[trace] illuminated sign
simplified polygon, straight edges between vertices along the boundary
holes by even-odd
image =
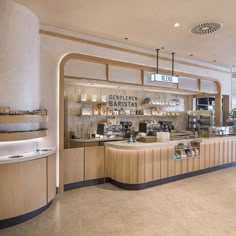
[[[151,77],[151,81],[163,82],[168,83],[178,83],[178,77],[174,76],[166,75],[158,74],[154,73],[156,74],[152,74]]]

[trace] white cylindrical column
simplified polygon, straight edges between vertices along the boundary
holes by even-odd
[[[11,0],[1,0],[0,3],[0,53],[0,107],[9,107],[14,110],[31,110],[39,108],[40,102],[39,96],[40,86],[40,47],[39,26],[39,22],[37,16],[33,14],[30,10],[16,2]],[[0,129],[15,129],[19,129],[26,128],[30,129],[33,125],[28,124],[23,126],[21,125],[6,125],[0,124]],[[9,146],[0,143],[1,156],[6,148],[7,152],[14,151],[14,147],[9,150]]]

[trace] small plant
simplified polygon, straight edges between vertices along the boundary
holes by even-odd
[[[233,108],[229,113],[229,119],[236,119],[236,108]]]

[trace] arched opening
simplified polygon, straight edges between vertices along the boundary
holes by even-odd
[[[137,84],[131,84],[140,87],[150,87],[150,85],[146,84],[145,85],[144,74],[145,71],[151,72],[155,72],[156,68],[147,66],[118,61],[86,55],[74,53],[70,53],[63,57],[60,63],[59,68],[59,138],[58,142],[59,144],[59,186],[60,193],[64,193],[64,131],[64,86],[65,66],[68,61],[73,60],[80,60],[89,62],[100,63],[105,64],[107,72],[106,73],[106,78],[102,81],[108,83],[125,84],[130,85],[130,82],[112,81],[109,78],[109,66],[115,66],[140,70],[140,82]],[[212,78],[208,78],[203,76],[197,76],[192,74],[180,72],[175,73],[185,78],[193,78],[198,81],[197,90],[197,95],[190,96],[191,98],[194,96],[208,96],[209,94],[205,92],[201,93],[201,81],[210,81],[215,84],[216,90],[214,95],[216,100],[216,124],[220,126],[221,120],[221,86],[219,82]],[[170,70],[161,70],[160,69],[161,73],[170,74]],[[173,89],[181,91],[178,86],[175,88],[169,88],[169,92]],[[85,78],[92,81],[97,81],[99,80],[94,80],[90,78]],[[73,79],[84,79],[84,78],[78,77]],[[159,88],[165,88],[165,86],[160,85]]]

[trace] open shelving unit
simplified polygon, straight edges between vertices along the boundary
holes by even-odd
[[[95,117],[174,117],[183,115],[185,114],[178,112],[181,114],[177,115],[80,115],[80,117],[92,117],[90,118]]]
[[[200,156],[200,143],[192,141],[191,142],[179,143],[175,146],[174,151],[175,152],[174,157],[175,160],[181,160],[191,158],[196,158]]]
[[[17,132],[0,133],[0,142],[16,141],[25,140],[33,139],[37,138],[46,137],[48,134],[48,130],[44,129],[46,130],[42,130],[24,131],[20,132],[16,131]]]
[[[1,115],[0,118],[0,123],[3,124],[3,123],[5,124],[28,123],[40,123],[47,122],[48,120],[48,116],[34,115]]]
[[[33,130],[13,131],[11,132],[0,132],[0,142],[18,141],[22,140],[26,140],[44,137],[48,135],[48,130],[44,128],[41,129]],[[48,116],[36,115],[1,115],[0,118],[0,124],[14,124],[33,123],[43,123],[48,121]]]

